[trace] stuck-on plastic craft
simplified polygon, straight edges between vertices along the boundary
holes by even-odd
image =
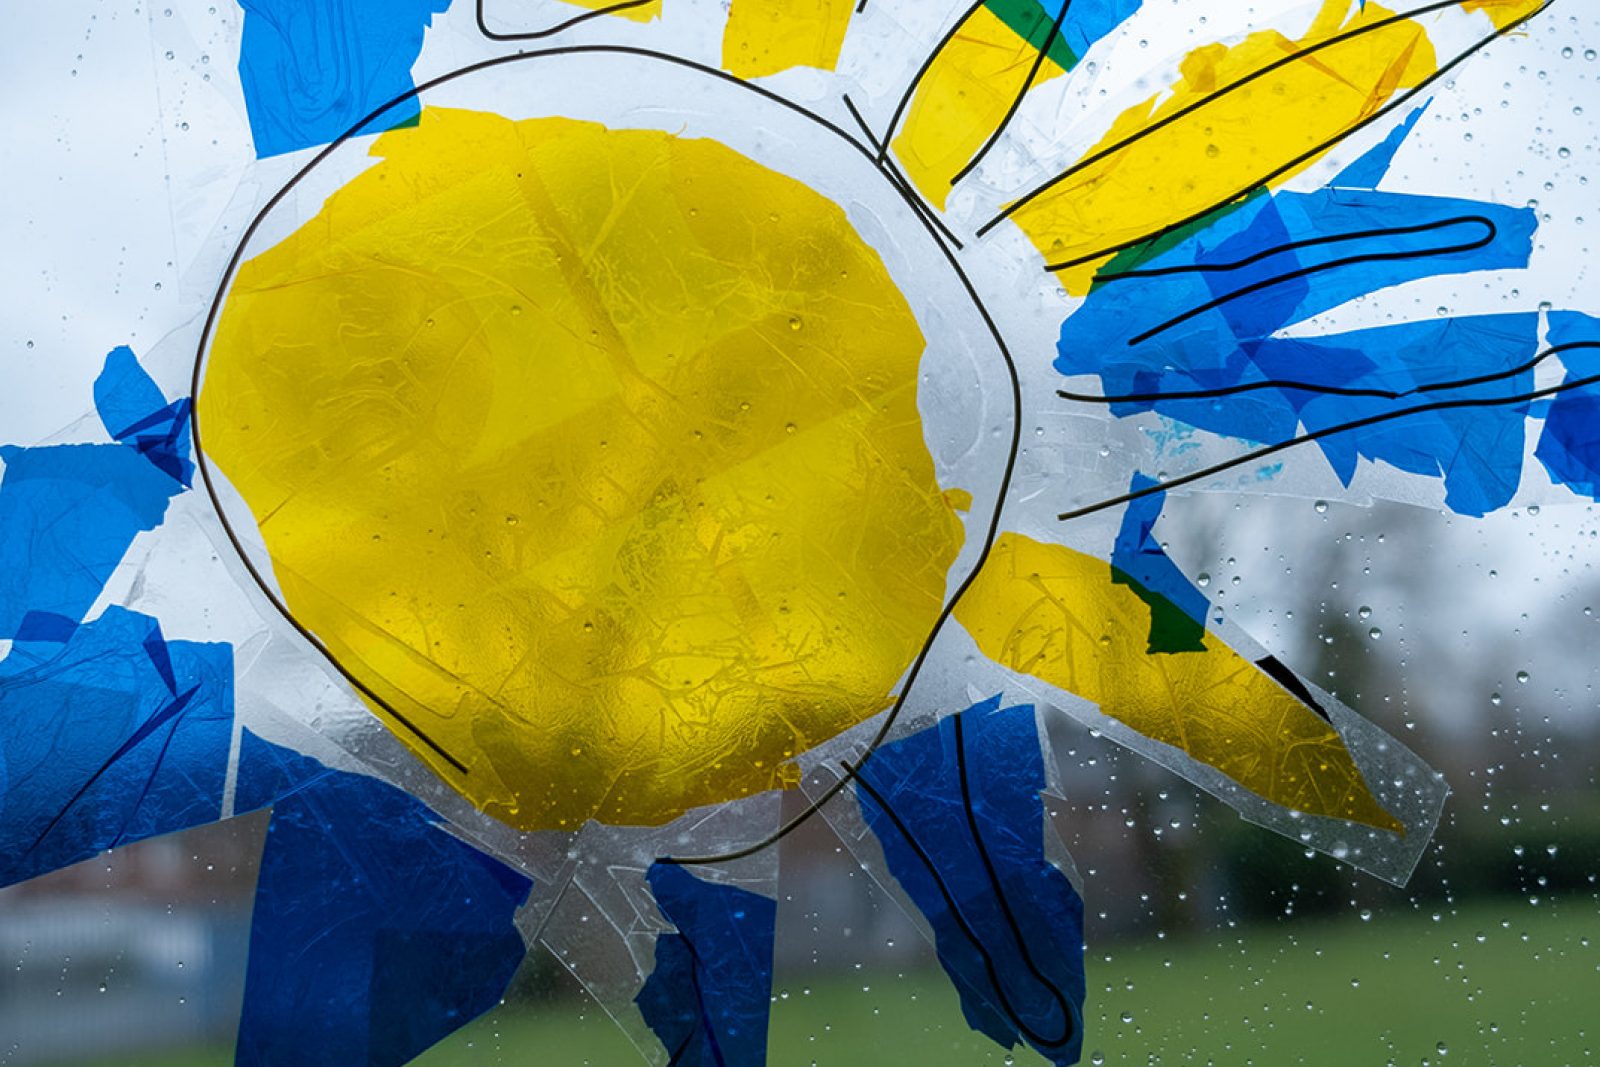
[[[778,845],[820,815],[930,941],[975,1032],[1066,1065],[1085,1047],[1084,909],[1097,884],[1077,875],[1052,815],[1086,769],[1049,736],[1107,739],[1218,797],[1246,819],[1378,877],[1403,884],[1428,846],[1450,785],[1414,752],[1338,698],[1294,631],[1240,618],[1179,543],[1200,491],[1358,503],[1391,498],[1472,520],[1536,499],[1594,498],[1600,483],[1600,330],[1591,314],[1477,293],[1486,278],[1543,287],[1540,256],[1561,239],[1519,174],[1510,193],[1425,163],[1448,116],[1427,102],[1486,49],[1517,50],[1538,2],[1311,3],[1297,13],[1218,8],[1192,25],[1140,0],[984,0],[969,4],[492,0],[243,0],[207,12],[208,51],[187,83],[155,63],[167,211],[126,210],[160,231],[117,261],[173,262],[174,280],[116,336],[47,353],[70,372],[29,411],[0,399],[0,882],[21,881],[139,839],[270,807],[237,1054],[243,1063],[403,1063],[497,1003],[530,945],[557,958],[654,1063],[753,1067],[765,1061],[783,888]],[[137,43],[168,62],[196,21],[174,0]],[[1455,285],[1449,306],[1415,294]]]

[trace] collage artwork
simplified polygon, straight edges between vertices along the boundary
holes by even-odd
[[[1052,738],[1091,731],[1207,792],[1266,835],[1282,834],[1366,877],[1404,886],[1429,845],[1451,786],[1423,745],[1394,737],[1297,668],[1278,634],[1247,631],[1169,550],[1171,498],[1397,501],[1462,524],[1514,507],[1600,499],[1600,318],[1538,281],[1552,230],[1536,177],[1491,187],[1471,175],[1512,148],[1461,134],[1457,114],[1539,87],[1519,52],[1564,14],[1556,0],[1298,0],[1251,5],[1205,0],[221,0],[177,18],[157,0],[129,17],[155,42],[205,48],[207,60],[161,83],[188,119],[148,145],[172,175],[155,202],[102,174],[94,212],[148,215],[166,243],[105,253],[164,262],[177,290],[160,329],[129,321],[86,352],[34,340],[0,404],[0,882],[16,885],[132,842],[271,809],[254,901],[237,1063],[403,1064],[497,1005],[529,953],[554,955],[653,1064],[753,1067],[766,1062],[784,837],[822,826],[926,936],[973,1032],[1062,1066],[1086,1057],[1085,903],[1096,891],[1069,856],[1057,811],[1075,783]],[[1455,302],[1427,295],[1471,273],[1496,279]],[[1530,84],[1482,85],[1473,69],[1496,59]]]

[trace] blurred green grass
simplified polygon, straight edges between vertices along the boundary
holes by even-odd
[[[1531,903],[1520,897],[1454,909],[1441,907],[1364,921],[1358,917],[1246,926],[1205,937],[1090,948],[1087,1063],[1316,1065],[1417,1064],[1551,1065],[1593,1063],[1600,1043],[1600,905],[1592,895]],[[955,992],[939,971],[869,973],[812,982],[780,974],[771,1031],[771,1067],[876,1067],[1005,1064],[1005,1053],[966,1028]],[[430,1067],[478,1065],[626,1065],[643,1062],[617,1027],[590,1001],[558,1000],[538,1011],[512,1002],[481,1018],[415,1062]],[[196,1067],[229,1062],[224,1049],[189,1056],[169,1055],[136,1061],[142,1067]],[[1032,1065],[1044,1062],[1019,1048],[1013,1062]]]

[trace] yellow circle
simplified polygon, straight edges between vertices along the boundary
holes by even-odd
[[[574,828],[585,820],[658,825],[693,807],[793,784],[791,757],[881,710],[937,618],[963,531],[933,474],[915,398],[924,340],[902,295],[835,203],[713,141],[556,118],[515,122],[484,113],[427,109],[417,128],[385,133],[374,151],[384,159],[348,183],[294,234],[241,267],[216,330],[198,403],[207,453],[255,514],[287,609],[364,686],[467,769],[464,774],[379,708],[395,733],[476,806],[520,829]]]

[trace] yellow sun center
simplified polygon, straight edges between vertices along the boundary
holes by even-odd
[[[514,122],[477,112],[425,110],[418,128],[384,134],[373,151],[384,158],[329,198],[318,215],[240,269],[217,329],[198,403],[206,451],[255,514],[287,608],[359,682],[467,770],[463,773],[383,711],[399,736],[477,806],[521,829],[572,828],[587,819],[655,825],[691,808],[792,783],[790,757],[881,710],[937,618],[963,531],[935,477],[916,403],[923,337],[900,291],[833,201],[712,141],[555,118]]]

